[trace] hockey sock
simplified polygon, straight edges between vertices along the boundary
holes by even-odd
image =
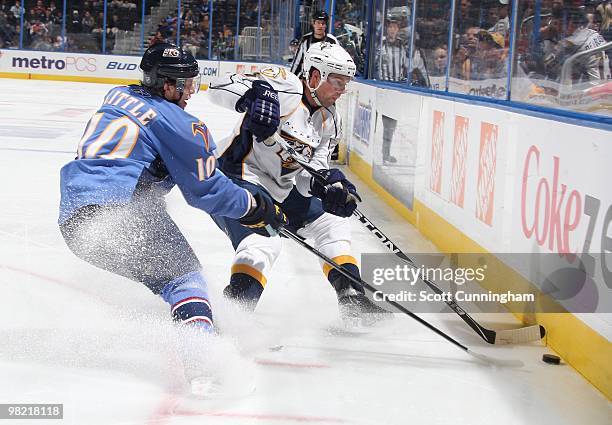
[[[361,294],[365,292],[362,286],[355,282],[351,281],[336,270],[332,269],[328,274],[328,279],[338,294],[347,289],[351,287]],[[350,263],[340,264],[347,272],[356,277],[360,279],[360,273],[359,268],[354,264]]]
[[[241,302],[251,310],[255,310],[254,309],[263,291],[263,286],[256,278],[244,273],[232,273],[230,280],[230,284],[225,288],[223,292],[226,298],[232,299]]]
[[[214,330],[212,310],[208,299],[207,286],[206,282],[200,272],[191,272],[166,284],[161,293],[162,298],[171,305],[171,312],[173,320],[179,323],[195,327],[210,333]]]

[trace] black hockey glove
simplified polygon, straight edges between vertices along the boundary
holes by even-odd
[[[247,129],[255,135],[258,142],[262,141],[272,136],[277,130],[280,124],[280,107],[278,94],[270,84],[261,80],[255,80],[252,84],[252,88],[246,91],[242,97],[237,102],[235,107],[238,112],[248,112],[244,122]]]
[[[287,218],[279,206],[275,204],[270,196],[258,192],[253,195],[256,204],[249,213],[242,217],[239,221],[243,226],[247,227],[254,232],[267,237],[278,235],[278,228],[287,224]]]
[[[324,210],[329,213],[342,217],[350,217],[357,206],[357,201],[361,202],[361,198],[357,193],[355,186],[351,183],[339,169],[330,169],[328,170],[319,170],[320,178],[313,178],[310,191],[312,195],[322,200]]]

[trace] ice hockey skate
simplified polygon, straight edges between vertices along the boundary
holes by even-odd
[[[189,329],[184,329],[182,336],[184,343],[180,350],[180,356],[183,363],[185,379],[187,385],[186,392],[188,397],[201,400],[220,400],[238,398],[251,394],[254,390],[253,380],[249,379],[248,368],[248,360],[242,358],[236,346],[231,341],[217,335],[205,335]]]
[[[365,294],[362,288],[356,288],[345,276],[339,278],[332,284],[336,290],[340,311],[340,315],[345,325],[350,326],[364,326],[371,325],[382,320],[389,319],[393,317],[392,313],[380,307],[370,300]]]

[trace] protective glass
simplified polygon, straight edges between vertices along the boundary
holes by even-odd
[[[193,94],[198,93],[200,88],[201,82],[201,75],[197,75],[196,77],[190,78],[178,78],[176,81],[176,88],[180,91],[186,93]]]
[[[346,77],[337,76],[333,75],[329,75],[327,78],[327,82],[336,90],[342,92],[340,93],[344,93],[348,90],[349,84],[352,81]]]

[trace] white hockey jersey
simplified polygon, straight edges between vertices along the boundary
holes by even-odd
[[[288,141],[295,150],[307,158],[314,169],[327,169],[331,153],[341,135],[341,124],[334,107],[312,110],[303,96],[303,88],[300,79],[282,66],[270,66],[255,74],[249,75],[235,74],[220,78],[210,83],[208,91],[210,100],[216,104],[235,111],[235,103],[251,86],[255,78],[267,81],[279,94],[281,121],[278,133]],[[257,142],[250,131],[243,129],[241,117],[233,133],[217,143],[217,155],[221,169],[225,173],[263,186],[277,202],[283,202],[295,184],[302,195],[310,196],[311,176],[298,164],[271,138],[262,142]]]

